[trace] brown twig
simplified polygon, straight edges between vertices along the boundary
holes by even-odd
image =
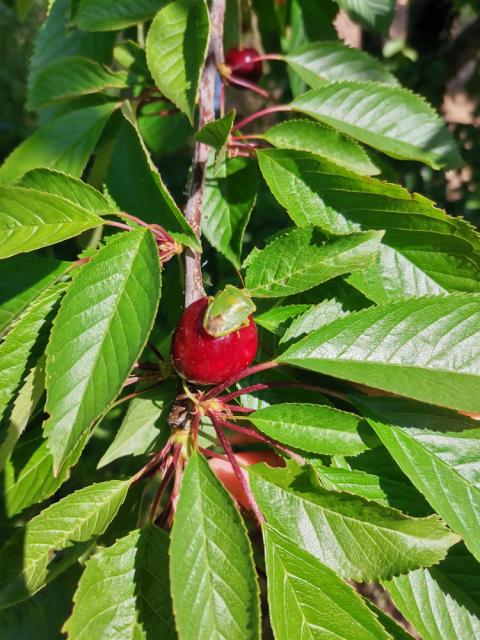
[[[224,63],[223,44],[223,28],[225,9],[225,0],[212,0],[210,11],[211,32],[210,37],[210,45],[200,83],[199,96],[199,129],[215,119],[214,101],[215,93],[215,81],[217,73],[217,66]],[[185,210],[185,217],[191,226],[199,240],[201,235],[201,218],[203,205],[206,167],[209,155],[210,147],[200,142],[196,142],[194,151],[188,201]],[[185,251],[185,307],[205,295],[202,279],[201,260],[201,252],[187,247]]]

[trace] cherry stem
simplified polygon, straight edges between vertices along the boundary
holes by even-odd
[[[161,481],[153,502],[150,511],[150,519],[153,523],[156,517],[156,513],[166,488],[172,476],[175,469],[175,463],[173,459],[165,470],[163,477]]]
[[[265,90],[256,84],[239,77],[234,74],[231,74],[227,77],[230,84],[236,85],[247,88],[252,91],[265,98],[269,98],[270,94]]]
[[[130,226],[123,223],[118,222],[109,220],[105,220],[104,223],[106,225],[122,229],[122,230],[131,231],[134,229]]]
[[[150,348],[150,349],[159,360],[163,362],[165,360],[164,359],[161,353],[154,344],[150,341],[149,341],[147,346]]]
[[[225,407],[229,410],[233,412],[246,413],[251,413],[255,411],[255,409],[233,404],[224,404]],[[222,400],[223,402],[223,397]]]
[[[265,436],[250,428],[237,425],[234,423],[218,418],[217,419],[218,423],[224,427],[236,432],[249,436],[265,444],[267,444],[281,451],[301,464],[305,463],[304,458],[298,454],[274,440]]]
[[[123,385],[123,387],[125,387],[135,383],[140,382],[147,381],[159,377],[159,372],[148,374],[144,376],[131,376],[127,379]]]
[[[200,413],[197,408],[195,412],[193,417],[191,429],[194,446],[196,446],[196,445],[198,441],[198,437],[200,422]]]
[[[227,461],[228,460],[225,455],[226,454],[220,454],[210,449],[208,449],[199,446],[198,449],[203,456],[213,458],[219,459],[223,461]]]
[[[164,447],[152,457],[150,461],[135,474],[132,479],[132,484],[138,483],[141,479],[162,462],[162,460],[168,456],[172,448],[172,444],[169,440]]]
[[[279,54],[266,54],[250,57],[245,61],[243,61],[235,65],[229,67],[231,71],[235,71],[249,65],[253,64],[257,62],[270,61],[283,61],[285,60],[283,56]]]
[[[316,385],[305,384],[300,382],[276,381],[266,383],[260,383],[239,389],[221,397],[222,402],[227,402],[235,398],[258,391],[275,388],[295,388],[320,393],[324,395],[328,395],[353,405],[348,396],[340,392]]]
[[[225,435],[221,426],[221,424],[213,412],[207,412],[211,420],[220,442],[224,450],[236,476],[247,498],[251,508],[257,519],[260,525],[265,521],[260,511],[246,479],[234,455],[232,448]]]
[[[154,364],[155,363],[143,362],[137,362],[134,368],[144,370],[154,371],[158,371],[158,365]]]
[[[214,387],[202,399],[207,400],[217,396],[234,384],[247,377],[263,371],[280,366],[282,364],[275,361],[268,361],[245,369],[239,373],[232,376],[222,383]]]
[[[154,388],[160,385],[163,381],[163,379],[155,383],[135,392],[130,393],[116,401],[112,404],[112,408],[120,404],[137,397]]]
[[[262,109],[250,115],[232,127],[232,133],[244,127],[248,124],[261,117],[277,112],[290,112],[292,108],[288,105],[276,105]]]

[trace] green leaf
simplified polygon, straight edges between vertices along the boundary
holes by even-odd
[[[29,597],[38,591],[70,564],[86,550],[86,543],[91,544],[94,537],[104,532],[125,499],[129,485],[128,481],[113,480],[85,487],[51,505],[28,522],[24,529],[18,531],[0,551],[0,562],[3,569],[0,579],[0,608],[4,608]],[[58,553],[68,548],[70,552],[63,558],[53,562]]]
[[[386,32],[392,22],[395,10],[395,0],[337,0],[341,8],[345,10],[352,19],[366,28],[373,31]]]
[[[124,382],[143,349],[154,322],[160,295],[160,272],[157,248],[151,232],[143,228],[116,236],[86,264],[75,278],[62,304],[53,329],[47,352],[47,394],[46,411],[50,416],[43,427],[54,462],[54,470],[58,468],[84,433],[89,431],[95,421],[104,413],[120,391]]]
[[[21,19],[25,20],[31,9],[34,4],[34,0],[15,0],[15,7],[18,14]]]
[[[193,125],[194,108],[201,73],[206,55],[209,36],[209,13],[204,0],[173,0],[164,4],[154,18],[147,37],[146,48],[148,66],[158,88],[168,98],[184,113]]]
[[[380,169],[374,164],[364,148],[354,140],[342,134],[319,123],[304,119],[306,120],[289,120],[278,124],[265,132],[261,137],[279,149],[292,149],[311,152],[321,156],[335,163],[340,166],[362,175],[374,175],[379,173]],[[263,172],[262,162],[265,154],[268,160],[268,154],[261,152],[258,155],[261,167]]]
[[[46,167],[59,170],[77,177],[81,175],[109,118],[117,105],[112,102],[73,111],[48,122],[18,146],[8,157],[0,168],[0,184],[16,183],[27,172],[39,167]]]
[[[2,470],[8,457],[11,453],[15,445],[26,427],[36,408],[44,392],[45,386],[45,358],[43,355],[28,374],[23,385],[18,394],[13,404],[12,409],[7,419],[4,420],[6,426],[0,425],[2,434],[2,438],[0,446],[0,470]]]
[[[476,638],[480,636],[480,610],[479,603],[480,567],[466,551],[464,545],[455,545],[445,560],[437,566],[412,572],[404,576],[397,577],[385,584],[396,606],[409,622],[417,629],[423,640],[444,640],[448,638]],[[470,594],[469,585],[475,585],[475,591]]]
[[[215,173],[214,163],[210,163],[207,169],[202,218],[202,232],[213,247],[222,253],[236,268],[240,268],[243,238],[256,198],[259,187],[259,177],[256,163],[248,159],[239,157],[227,160],[225,164],[225,174],[220,176]]]
[[[303,312],[309,309],[309,304],[296,304],[292,305],[289,305],[274,307],[262,313],[254,315],[256,324],[278,335],[282,335],[282,325],[290,319],[296,317]]]
[[[18,443],[5,465],[4,484],[4,491],[5,509],[8,516],[12,517],[19,514],[32,505],[42,502],[53,495],[64,483],[70,477],[70,468],[77,462],[86,443],[89,434],[87,433],[79,440],[75,448],[54,476],[53,469],[53,460],[46,441],[41,436],[41,425],[32,429],[28,429]]]
[[[42,24],[36,38],[32,57],[29,68],[28,85],[29,89],[35,84],[35,80],[39,73],[53,62],[69,56],[81,55],[101,63],[106,64],[111,63],[115,34],[103,33],[84,33],[72,27],[71,21],[72,7],[74,3],[70,0],[56,0],[50,3],[49,12],[47,18]]]
[[[342,81],[309,92],[291,102],[292,109],[308,115],[386,154],[399,159],[420,161],[436,169],[444,167],[458,167],[462,162],[455,144],[442,120],[421,97],[402,88],[370,83]]]
[[[411,516],[419,517],[432,514],[432,510],[421,494],[405,481],[394,480],[387,477],[364,472],[359,470],[330,467],[325,467],[321,462],[310,460],[322,485],[327,489],[354,494],[366,499],[375,501],[383,505],[398,509]]]
[[[453,530],[463,537],[469,550],[480,560],[480,540],[477,534],[480,518],[480,479],[477,462],[480,458],[480,430],[477,422],[462,416],[454,416],[454,425],[460,424],[465,430],[454,431],[447,412],[441,412],[429,406],[418,405],[400,399],[384,398],[361,398],[358,402],[378,436],[406,475]],[[443,415],[448,420],[442,424]],[[469,392],[462,388],[463,393]]]
[[[311,467],[290,463],[287,468],[273,469],[264,464],[249,467],[250,485],[260,508],[268,523],[343,577],[363,581],[385,579],[421,567],[428,567],[444,558],[448,548],[458,540],[436,515],[425,518],[412,518],[394,510],[349,494],[329,491],[320,486]]]
[[[160,224],[178,241],[190,247],[199,248],[198,242],[194,233],[182,214],[163,182],[159,173],[151,159],[145,146],[134,124],[125,118],[120,127],[115,143],[107,178],[108,191],[118,205],[118,210],[122,210],[139,217],[146,222]],[[143,185],[140,190],[137,185]]]
[[[330,234],[341,234],[370,229],[386,229],[375,263],[360,273],[350,276],[349,282],[378,304],[392,299],[441,293],[450,290],[478,291],[480,267],[480,236],[463,220],[451,217],[435,207],[432,202],[416,194],[412,195],[402,187],[369,178],[363,178],[313,154],[297,151],[268,150],[258,153],[262,172],[274,196],[287,210],[290,216],[298,226],[317,225]]]
[[[122,89],[127,87],[126,80],[126,74],[122,72],[113,72],[105,66],[87,58],[79,56],[70,56],[55,61],[39,72],[29,92],[28,108],[34,110],[59,102],[86,95],[97,93],[110,88]]]
[[[63,198],[99,215],[117,212],[117,208],[112,205],[100,192],[90,185],[75,177],[53,170],[40,168],[27,173],[20,182],[19,186],[56,195]]]
[[[13,398],[27,376],[32,365],[32,359],[43,352],[51,325],[53,310],[59,299],[65,290],[65,284],[58,284],[47,289],[35,300],[31,304],[13,326],[0,345],[0,369],[2,373],[0,380],[0,421]]]
[[[303,228],[288,231],[275,239],[249,261],[246,277],[246,287],[252,296],[265,297],[276,297],[292,295],[312,288],[324,282],[340,275],[364,268],[373,263],[383,233],[378,231],[356,234],[322,244],[322,236],[314,228]]]
[[[276,640],[318,640],[326,638],[342,638],[342,640],[377,640],[390,638],[379,623],[376,616],[349,585],[345,584],[335,573],[316,558],[298,547],[289,540],[269,526],[265,526],[264,534],[268,589],[269,612]]]
[[[32,254],[20,255],[2,262],[2,277],[0,281],[0,338],[11,323],[15,322],[33,300],[49,286],[62,277],[70,264],[51,258],[46,258]]]
[[[221,118],[208,123],[200,130],[195,135],[195,139],[198,141],[213,147],[218,151],[226,144],[232,128],[236,113],[234,109],[228,113],[228,114]]]
[[[344,309],[340,301],[333,299],[325,300],[317,305],[311,307],[301,315],[295,318],[288,328],[279,343],[287,343],[293,339],[312,332],[319,328],[332,322],[338,318],[343,317],[349,313]]]
[[[292,447],[319,454],[334,455],[356,455],[376,444],[376,439],[369,430],[365,421],[359,416],[324,405],[300,403],[285,403],[263,408],[250,415],[249,419],[259,430],[278,441]]]
[[[79,0],[78,4],[78,8],[75,14],[75,21],[79,28],[86,31],[103,31],[123,29],[132,25],[148,20],[153,17],[160,7],[165,4],[165,0],[115,0],[115,3],[110,0]]]
[[[167,421],[177,390],[177,383],[173,380],[164,382],[161,387],[144,393],[130,402],[126,413],[113,441],[98,463],[98,468],[105,466],[115,460],[124,456],[131,455],[137,456],[149,453],[154,450],[159,450],[166,441],[170,433],[170,429]]]
[[[26,252],[54,244],[78,235],[84,231],[102,224],[102,219],[93,213],[81,207],[58,196],[20,187],[8,187],[0,186],[0,231],[2,235],[0,242],[0,258],[6,258],[19,253]]]
[[[174,628],[168,578],[168,535],[153,524],[145,528],[132,531],[126,536],[116,541],[113,546],[100,550],[88,560],[74,597],[74,606],[72,614],[63,627],[70,640],[152,640],[160,637],[164,640],[172,640],[177,637]]]
[[[73,567],[66,573],[60,576],[34,597],[15,606],[0,612],[0,637],[4,640],[64,640],[60,630],[63,623],[69,614],[72,604],[72,599],[80,572],[80,567]]]
[[[177,630],[180,640],[252,640],[260,637],[259,622],[259,597],[252,557],[252,552],[245,526],[235,505],[206,462],[198,453],[193,453],[186,468],[171,535],[170,556],[171,586]]]
[[[307,44],[294,51],[290,51],[285,58],[287,62],[310,87],[315,88],[321,87],[330,82],[345,80],[367,82],[375,82],[390,85],[398,85],[396,78],[390,73],[385,68],[378,60],[362,50],[349,47],[338,41],[321,41]]]
[[[419,400],[464,411],[480,412],[480,296],[461,294],[393,302],[364,310],[333,322],[309,335],[290,347],[278,357],[279,361],[328,375],[334,376]]]

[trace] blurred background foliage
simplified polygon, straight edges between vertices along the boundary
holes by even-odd
[[[368,32],[341,10],[332,23],[326,19],[334,16],[338,7],[332,0],[318,0],[319,13],[311,19],[316,39],[331,38],[333,27],[347,44],[364,49],[381,59],[404,85],[425,96],[442,114],[459,143],[466,165],[457,171],[436,172],[417,163],[396,163],[391,160],[383,175],[390,175],[413,191],[417,191],[431,198],[453,215],[462,215],[478,225],[480,221],[480,115],[480,0],[397,0],[395,14],[387,33]],[[35,128],[35,116],[25,109],[26,87],[29,61],[37,31],[47,11],[47,0],[0,0],[0,161]],[[177,113],[162,118],[160,105],[145,106],[139,123],[144,137],[154,153],[161,173],[180,204],[184,201],[185,184],[191,157],[192,130],[183,115]],[[282,17],[290,8],[290,0],[251,0],[257,17],[253,22],[246,16],[239,21],[235,0],[228,0],[229,15],[226,32],[226,47],[233,45],[237,39],[238,26],[242,24],[242,41],[267,51],[280,51],[289,35],[280,36]],[[278,217],[283,215],[267,191],[262,189],[255,210],[261,210],[261,216],[253,216],[248,235],[256,238],[268,236],[278,225]],[[289,100],[283,69],[273,62],[267,68],[262,82],[278,101]],[[230,88],[226,99],[240,112],[249,113],[256,109],[256,96]],[[213,279],[218,271],[229,270],[228,264],[216,265],[217,256],[206,255]],[[322,24],[318,15],[323,15],[325,19]],[[266,128],[267,122],[263,121],[260,126]]]

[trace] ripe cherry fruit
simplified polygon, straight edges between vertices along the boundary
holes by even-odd
[[[238,48],[231,48],[226,55],[226,63],[234,75],[240,78],[253,83],[258,82],[262,75],[263,68],[262,61],[258,60],[255,60],[259,55],[258,51],[253,48],[246,48],[242,49]]]
[[[204,326],[205,313],[209,304],[209,297],[204,297],[194,302],[185,310],[181,316],[174,335],[172,345],[172,358],[174,367],[181,376],[192,382],[203,384],[218,384],[249,366],[255,357],[258,346],[258,339],[256,326],[252,316],[249,316],[246,325],[224,335],[214,336],[207,332]]]

